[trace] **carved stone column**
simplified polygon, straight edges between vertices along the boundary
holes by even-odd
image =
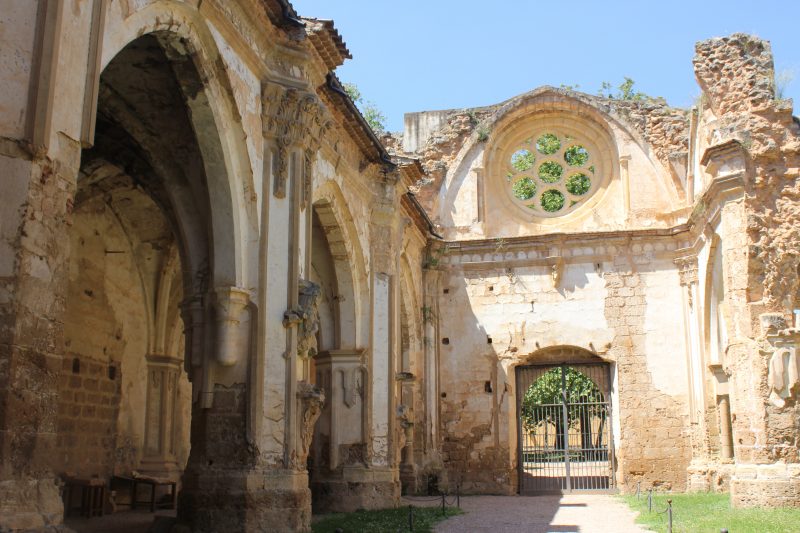
[[[372,320],[371,343],[367,366],[370,378],[367,399],[367,437],[368,471],[362,482],[374,495],[372,507],[391,506],[396,502],[400,492],[399,471],[397,448],[397,425],[398,388],[395,378],[400,348],[400,301],[396,279],[399,237],[402,226],[395,208],[399,203],[399,176],[394,168],[385,166],[373,170],[377,175],[373,182],[374,200],[370,221],[370,264]]]
[[[678,268],[679,282],[682,292],[685,334],[687,372],[687,380],[689,391],[689,405],[691,429],[692,458],[687,470],[687,483],[689,490],[711,491],[711,480],[718,467],[709,455],[709,420],[716,420],[715,416],[710,418],[708,412],[710,404],[706,397],[708,393],[706,385],[707,369],[704,363],[701,343],[701,321],[698,282],[698,258],[693,254],[677,258],[674,262]],[[711,407],[711,415],[716,409]]]
[[[178,512],[195,530],[210,531],[244,530],[249,531],[306,531],[310,524],[311,500],[304,457],[310,444],[309,437],[324,397],[306,383],[301,383],[302,358],[313,348],[302,336],[308,332],[301,294],[301,279],[307,278],[306,251],[310,226],[307,221],[313,163],[321,140],[331,122],[315,91],[298,88],[306,80],[287,80],[287,85],[269,80],[262,84],[262,132],[264,139],[262,189],[259,193],[260,217],[256,295],[252,306],[239,289],[214,287],[206,297],[202,377],[200,387],[202,391],[193,413],[192,467],[187,470],[188,489]],[[245,382],[222,387],[218,382],[240,372],[247,376]],[[243,335],[244,316],[255,329]]]
[[[142,473],[158,477],[167,477],[176,479],[179,474],[179,467],[176,461],[175,437],[176,419],[178,412],[177,399],[181,360],[163,355],[148,355],[148,379],[146,399],[144,450],[139,469]]]

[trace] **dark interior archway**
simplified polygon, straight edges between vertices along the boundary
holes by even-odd
[[[196,387],[203,370],[196,354],[201,347],[191,340],[198,316],[186,311],[193,306],[202,322],[212,281],[234,277],[227,267],[215,273],[214,249],[215,223],[230,216],[230,208],[219,214],[212,208],[211,197],[227,181],[217,132],[208,119],[212,114],[189,46],[171,33],[147,34],[130,43],[110,62],[101,75],[94,145],[82,153],[71,238],[70,277],[65,325],[66,348],[61,379],[58,434],[61,455],[56,462],[61,473],[83,478],[148,477],[179,481],[189,458],[190,444],[202,448],[205,443],[188,428],[192,410],[192,379]],[[117,486],[113,502],[106,502],[107,510],[131,502],[130,486]],[[155,497],[173,503],[166,486],[157,488]],[[209,170],[218,171],[211,180]]]

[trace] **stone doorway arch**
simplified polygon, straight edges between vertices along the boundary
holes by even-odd
[[[611,368],[609,364],[581,349],[561,349],[544,351],[531,358],[532,362],[515,367],[516,390],[517,458],[518,490],[520,494],[560,493],[613,490],[615,485],[615,455],[614,451]]]

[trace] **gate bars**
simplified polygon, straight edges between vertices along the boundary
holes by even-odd
[[[516,368],[518,423],[518,465],[520,494],[555,493],[578,491],[610,491],[614,484],[613,464],[614,460],[611,421],[610,366],[604,363],[576,363],[574,364],[522,366]]]

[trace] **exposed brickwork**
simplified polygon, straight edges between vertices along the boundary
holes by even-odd
[[[117,427],[117,418],[121,393],[120,381],[118,373],[113,380],[109,378],[109,365],[90,360],[66,356],[64,360],[60,377],[58,435],[57,439],[60,463],[57,467],[60,471],[79,476],[94,476],[107,477],[113,474],[115,462]],[[73,372],[74,361],[78,361],[79,371]]]

